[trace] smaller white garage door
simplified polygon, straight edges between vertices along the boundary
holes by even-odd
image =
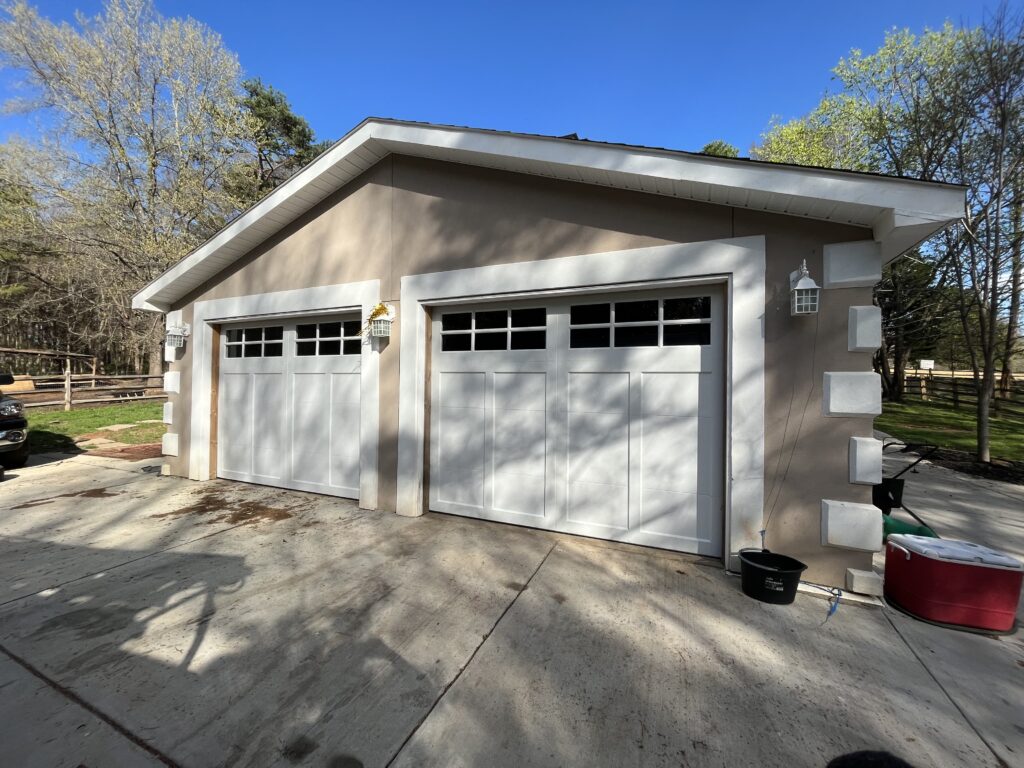
[[[217,424],[217,476],[224,478],[353,498],[359,497],[360,463],[360,380],[362,339],[357,315],[231,325],[222,327]]]
[[[724,310],[722,292],[717,286],[666,291],[592,295],[434,310],[432,331],[430,505],[432,510],[709,555],[721,555],[724,508]]]

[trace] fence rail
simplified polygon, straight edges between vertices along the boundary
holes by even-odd
[[[67,373],[62,376],[32,376],[16,377],[15,387],[8,390],[28,408],[63,406],[64,410],[71,410],[76,403],[80,405],[134,401],[157,400],[167,399],[162,387],[162,375],[71,375]],[[19,382],[27,382],[29,386],[19,385]],[[54,399],[59,393],[62,398]]]
[[[973,375],[969,372],[957,372],[956,376],[951,376],[949,372],[933,371],[916,374],[906,373],[905,394],[919,397],[926,402],[935,402],[972,409],[977,405],[977,393],[974,386]],[[1024,419],[1024,387],[1020,388],[1016,386],[1008,393],[1000,393],[997,388],[996,396],[992,401],[991,410]],[[1019,375],[1014,377],[1016,384]]]

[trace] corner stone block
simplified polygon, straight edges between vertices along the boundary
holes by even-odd
[[[168,393],[180,393],[180,381],[181,375],[179,371],[171,371],[164,374],[163,387],[164,391]]]
[[[883,465],[882,442],[874,438],[862,437],[851,437],[849,443],[849,475],[851,483],[856,484],[875,485],[881,483]]]
[[[163,403],[163,423],[168,424],[173,424],[173,403],[169,402]]]
[[[162,453],[166,456],[177,456],[179,451],[178,436],[176,433],[165,433],[162,438]]]
[[[824,376],[823,389],[823,412],[825,416],[871,416],[881,414],[881,380],[879,374],[872,372],[825,372]]]
[[[851,306],[849,310],[848,331],[848,350],[852,352],[873,352],[882,346],[882,319],[881,308],[874,306]]]
[[[858,287],[872,287],[881,280],[882,257],[880,244],[871,240],[824,245],[823,251],[823,288],[828,289]]]
[[[821,544],[827,546],[860,551],[876,552],[882,548],[883,526],[881,511],[872,505],[832,500],[821,500]]]
[[[883,579],[881,575],[873,570],[869,571],[849,568],[846,572],[846,577],[845,581],[847,591],[879,597],[883,596]]]

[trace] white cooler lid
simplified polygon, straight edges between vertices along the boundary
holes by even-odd
[[[1022,563],[1009,555],[974,543],[964,541],[940,539],[922,536],[905,534],[890,534],[888,541],[914,553],[937,560],[974,563],[992,567],[998,567],[1016,570],[1024,570]]]

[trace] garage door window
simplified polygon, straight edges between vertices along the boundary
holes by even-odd
[[[296,326],[296,356],[317,356],[358,355],[361,351],[362,339],[360,322],[356,320],[301,324]]]
[[[526,350],[546,348],[546,332],[547,310],[543,307],[520,309],[492,309],[473,312],[452,312],[441,314],[441,351],[448,352]]]
[[[570,348],[645,347],[697,345],[710,345],[710,321],[711,306],[710,297],[682,297],[665,299],[646,299],[630,301],[572,305],[570,309]]]
[[[268,326],[270,327],[242,328],[227,329],[224,341],[225,353],[227,358],[281,357],[283,350],[283,326]]]

